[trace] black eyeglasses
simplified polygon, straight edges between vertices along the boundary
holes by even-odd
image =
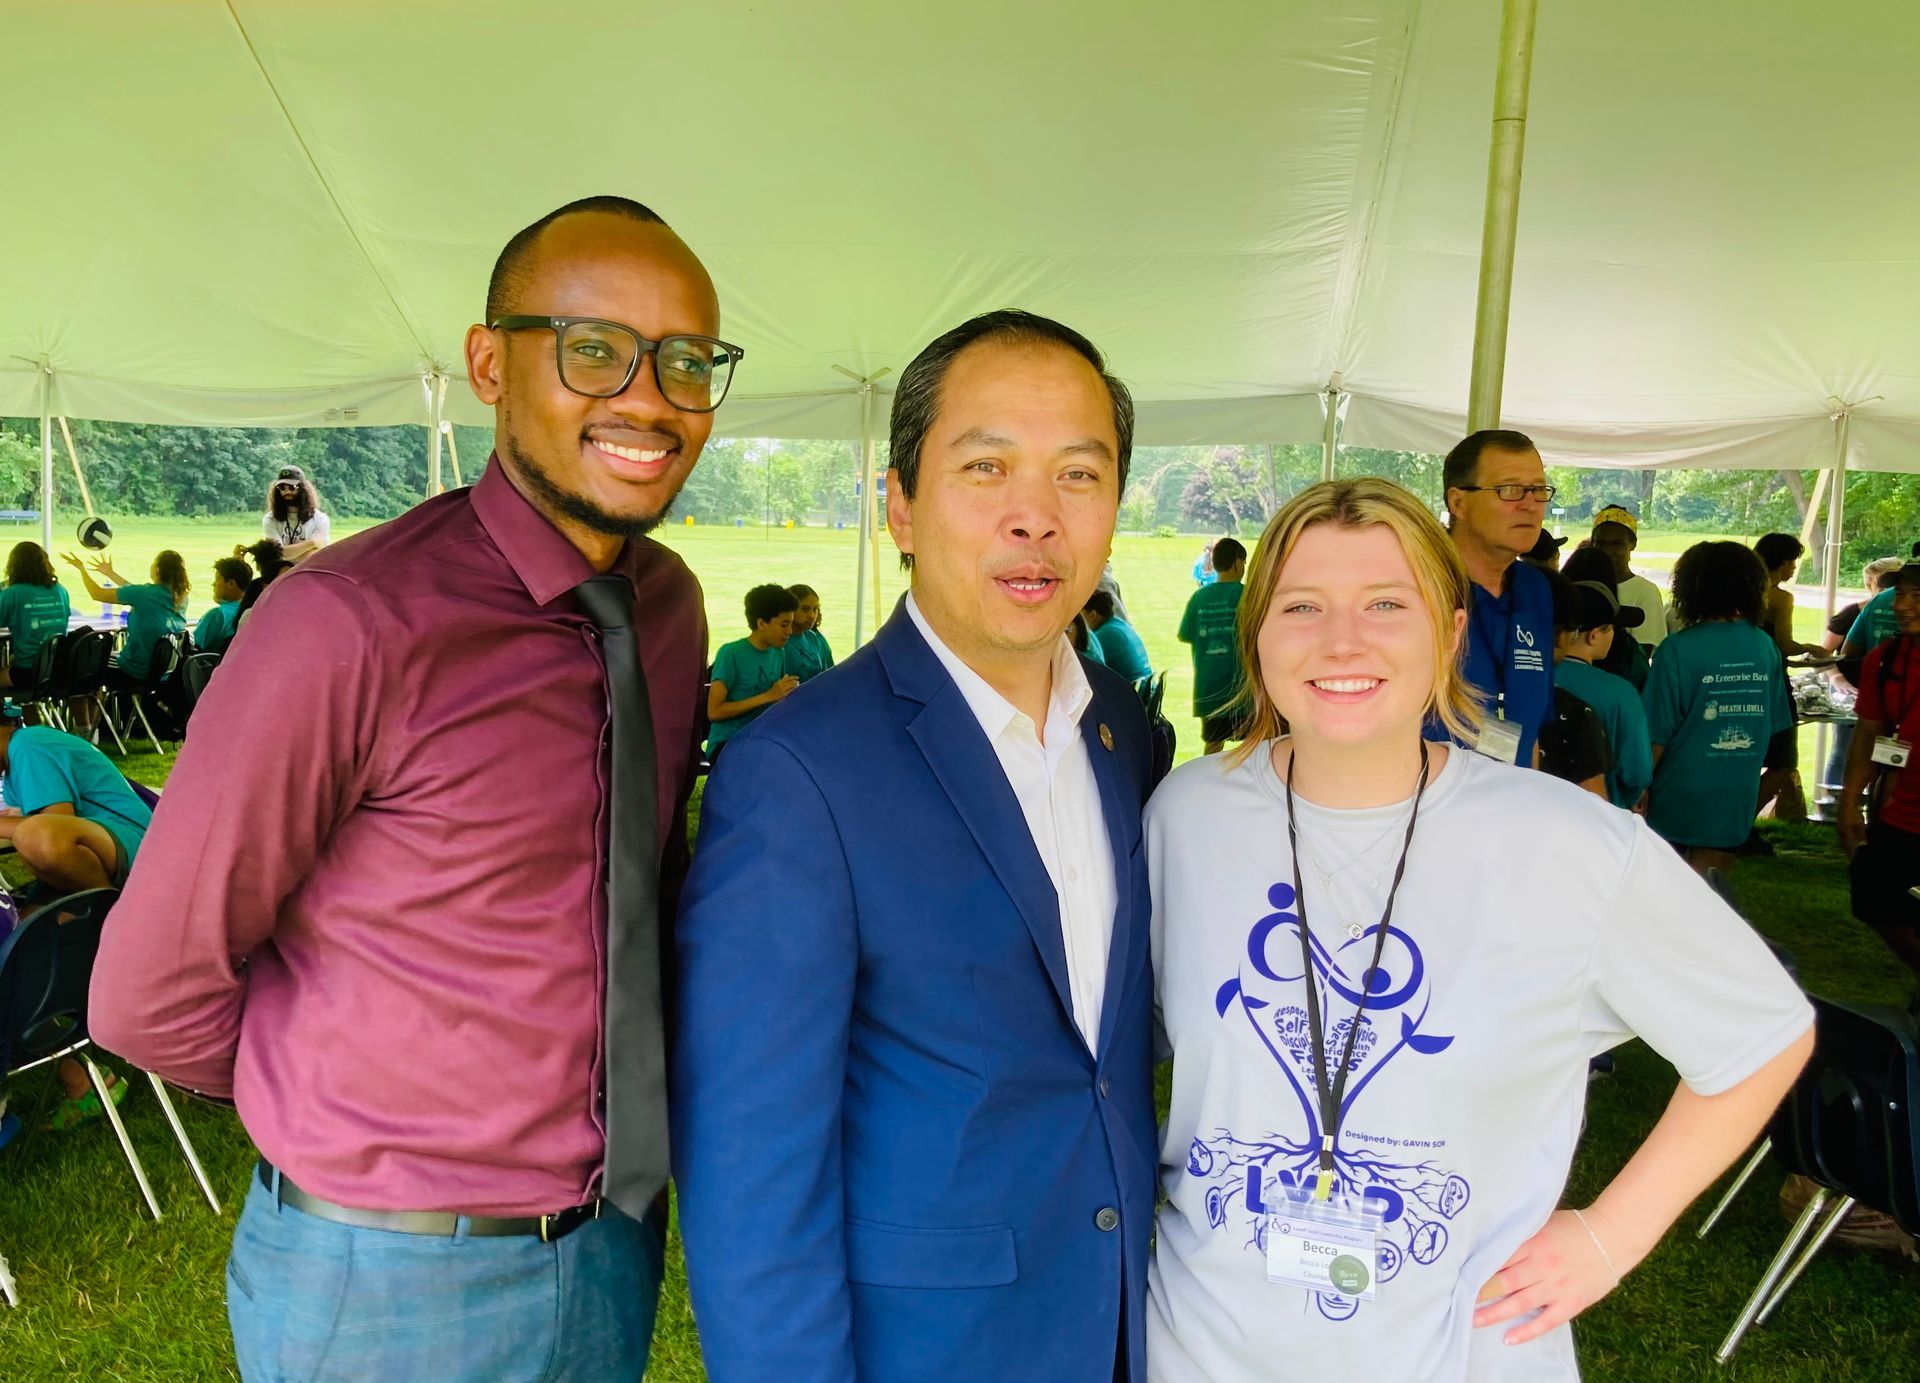
[[[705,414],[718,408],[727,393],[734,367],[744,354],[742,348],[705,335],[675,334],[653,341],[622,324],[602,319],[510,314],[489,324],[499,330],[551,329],[555,335],[556,365],[563,387],[586,397],[609,398],[621,394],[631,385],[643,356],[652,357],[655,382],[662,396],[678,410]]]
[[[1529,485],[1515,484],[1502,484],[1491,486],[1455,486],[1451,488],[1468,492],[1493,492],[1500,500],[1514,504],[1525,498],[1535,498],[1544,503],[1551,501],[1558,489],[1550,484]]]

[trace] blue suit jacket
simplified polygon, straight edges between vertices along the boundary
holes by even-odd
[[[679,996],[671,1113],[681,1229],[709,1379],[725,1383],[1111,1383],[1123,1318],[1130,1379],[1143,1381],[1145,1269],[1156,1192],[1147,891],[1140,818],[1149,778],[1148,726],[1136,695],[1107,668],[1085,665],[1095,695],[1082,720],[1116,861],[1118,899],[1098,1043],[1091,1051],[1072,1022],[1058,900],[1003,771],[965,699],[902,609],[868,647],[790,696],[735,739],[706,789],[698,846],[678,918]]]

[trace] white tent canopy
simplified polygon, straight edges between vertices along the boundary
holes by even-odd
[[[898,371],[931,336],[976,310],[1015,304],[1061,317],[1099,341],[1138,393],[1143,444],[1318,441],[1328,386],[1342,393],[1347,444],[1443,451],[1463,430],[1499,15],[1498,0],[1231,0],[1211,7],[978,0],[960,8],[862,3],[530,6],[487,0],[314,4],[307,0],[105,0],[87,5],[14,6],[0,24],[12,62],[0,95],[12,204],[0,222],[0,413],[225,425],[425,424],[423,375],[450,374],[449,416],[488,422],[461,380],[460,345],[504,238],[558,203],[601,191],[639,197],[668,218],[716,273],[727,335],[748,351],[720,429],[734,435],[858,437],[861,401],[840,372]],[[1911,0],[1544,3],[1538,24],[1504,412],[1560,463],[1789,467],[1833,464],[1836,410],[1850,404],[1852,466],[1920,470],[1920,52],[1920,7]]]

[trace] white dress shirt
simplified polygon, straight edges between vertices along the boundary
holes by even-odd
[[[1064,633],[1053,655],[1051,695],[1042,739],[1033,722],[970,668],[935,634],[910,593],[905,601],[908,614],[958,688],[991,744],[1023,813],[1033,842],[1055,889],[1066,958],[1073,1019],[1090,1049],[1097,1047],[1109,951],[1117,904],[1116,863],[1086,742],[1078,726],[1093,696],[1085,672]]]

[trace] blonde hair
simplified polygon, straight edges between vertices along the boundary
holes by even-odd
[[[1404,488],[1383,479],[1364,477],[1318,483],[1295,496],[1275,515],[1261,535],[1247,575],[1238,615],[1237,637],[1242,675],[1236,710],[1245,715],[1246,735],[1229,762],[1242,763],[1257,745],[1286,733],[1282,718],[1262,679],[1258,646],[1259,633],[1268,616],[1279,576],[1304,533],[1316,525],[1331,523],[1345,528],[1386,527],[1395,535],[1407,557],[1433,632],[1433,683],[1424,712],[1458,740],[1472,743],[1486,717],[1480,695],[1462,672],[1463,641],[1456,644],[1455,614],[1469,608],[1470,579],[1452,540],[1428,508]]]

